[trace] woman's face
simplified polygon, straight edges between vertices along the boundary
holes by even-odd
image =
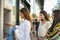
[[[40,18],[42,21],[45,17],[41,12],[40,14]]]
[[[24,16],[22,12],[20,12],[20,15],[23,20],[24,18]]]
[[[54,19],[54,13],[52,13],[52,19]]]

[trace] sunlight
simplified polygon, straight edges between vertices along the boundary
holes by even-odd
[[[59,0],[45,0],[44,6],[44,10],[51,14],[52,12],[52,8],[53,8],[57,5],[57,1]]]

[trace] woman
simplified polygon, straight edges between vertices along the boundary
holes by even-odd
[[[46,11],[41,11],[40,14],[40,23],[38,31],[38,34],[39,40],[44,40],[49,28],[50,28],[51,24],[49,21],[49,19]]]
[[[20,11],[20,13],[21,19],[25,19],[20,23],[19,30],[19,40],[30,40],[30,36],[31,26],[31,20],[29,12],[30,11],[26,8],[22,8]]]
[[[51,34],[53,34],[49,36],[49,40],[60,40],[59,36],[60,32],[59,33],[60,29],[59,31],[60,27],[60,10],[54,10],[52,16],[53,14],[53,23],[50,29],[48,30],[50,31],[48,35]]]

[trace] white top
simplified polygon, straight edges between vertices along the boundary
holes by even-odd
[[[31,25],[29,21],[28,20],[24,20],[23,23],[22,21],[19,27],[19,40],[30,40],[30,35]]]
[[[51,23],[49,21],[45,21],[47,22],[43,24],[41,21],[39,26],[38,33],[38,37],[45,37],[47,33],[49,28],[51,27]]]

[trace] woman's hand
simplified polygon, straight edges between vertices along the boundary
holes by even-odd
[[[60,28],[59,30],[59,36],[60,34]]]

